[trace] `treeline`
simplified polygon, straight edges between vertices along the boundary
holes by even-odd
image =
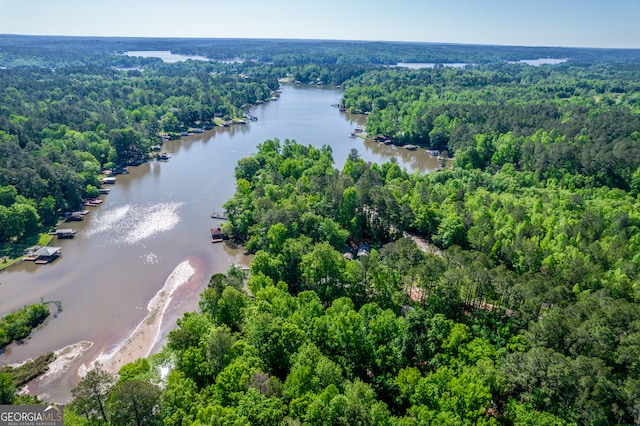
[[[44,322],[49,315],[49,307],[44,303],[23,306],[17,311],[8,313],[0,318],[0,350],[14,341],[23,339],[29,336],[32,330]]]
[[[638,199],[620,190],[607,188],[561,188],[554,179],[538,180],[535,174],[506,167],[496,173],[459,169],[424,175],[408,174],[394,164],[366,164],[354,150],[340,172],[334,168],[330,150],[274,140],[260,144],[257,155],[240,160],[236,169],[237,192],[225,206],[229,219],[226,231],[247,240],[246,247],[255,253],[247,276],[237,268],[213,277],[200,298],[200,311],[180,318],[162,353],[124,367],[114,388],[112,378],[96,371],[105,387],[90,386],[86,379],[74,393],[73,412],[97,421],[119,415],[123,395],[150,395],[146,413],[164,424],[354,424],[387,425],[450,424],[634,424],[640,399],[637,356],[640,351],[639,273],[640,209]],[[166,379],[159,376],[159,366],[173,366]],[[412,239],[425,238],[428,247],[419,249]],[[371,249],[347,258],[366,243]]]
[[[185,131],[190,127],[201,126],[218,118],[226,120],[244,116],[244,106],[269,98],[278,85],[276,78],[263,77],[259,79],[236,75],[218,73],[212,63],[189,62],[173,64],[158,64],[143,71],[122,71],[97,67],[69,67],[61,69],[9,69],[0,71],[0,244],[34,234],[40,225],[48,226],[55,224],[58,212],[78,209],[84,197],[96,196],[101,170],[148,157],[149,147],[160,142],[159,133]]]
[[[370,135],[385,135],[400,144],[414,144],[455,153],[456,164],[463,168],[499,167],[509,163],[514,164],[517,170],[536,171],[541,179],[553,177],[568,184],[605,185],[628,190],[633,173],[640,167],[640,132],[640,87],[638,80],[640,69],[636,66],[607,65],[589,66],[558,65],[537,67],[507,64],[461,69],[389,70],[368,72],[346,83],[349,87],[342,102],[350,112],[368,112],[367,130]]]
[[[402,42],[263,39],[202,39],[74,37],[0,35],[0,66],[12,68],[21,67],[46,67],[85,66],[91,64],[105,66],[138,66],[160,61],[156,59],[129,58],[118,54],[128,51],[170,51],[178,54],[203,56],[218,61],[224,61],[237,59],[281,66],[314,64],[319,65],[394,65],[400,62],[427,63],[465,63],[480,64],[546,58],[569,59],[582,63],[613,62],[640,62],[639,49],[603,49],[547,47],[499,46]]]

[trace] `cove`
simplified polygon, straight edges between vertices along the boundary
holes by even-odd
[[[354,128],[365,125],[366,116],[346,114],[331,106],[340,101],[341,91],[328,88],[286,85],[279,99],[253,108],[251,112],[259,120],[243,125],[217,129],[166,143],[164,148],[172,157],[166,162],[154,161],[130,168],[130,175],[120,175],[101,205],[92,208],[83,221],[71,224],[78,231],[74,239],[54,240],[51,244],[62,248],[62,256],[53,263],[41,266],[25,262],[0,273],[0,314],[40,300],[62,302],[62,312],[20,345],[13,344],[0,358],[0,365],[16,363],[50,351],[64,350],[64,356],[50,375],[29,385],[29,391],[51,402],[66,402],[79,378],[77,373],[96,359],[104,359],[117,352],[136,330],[153,333],[140,325],[148,318],[150,301],[166,288],[171,288],[170,297],[158,304],[163,320],[151,339],[151,348],[139,348],[143,355],[160,347],[176,320],[185,312],[198,309],[198,296],[213,273],[225,273],[231,265],[247,265],[249,260],[242,249],[224,244],[211,244],[209,230],[220,222],[210,217],[212,211],[219,211],[235,190],[234,170],[238,160],[255,152],[257,145],[268,139],[291,139],[318,147],[331,145],[336,168],[341,169],[351,150],[355,147],[365,161],[382,163],[394,158],[409,171],[428,172],[439,167],[438,161],[423,149],[412,151],[349,137]],[[189,269],[182,282],[174,282],[180,275],[181,268]],[[134,341],[133,346],[144,344],[144,339]]]

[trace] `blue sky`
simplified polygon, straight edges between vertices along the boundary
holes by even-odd
[[[284,38],[409,41],[514,45],[640,48],[640,0],[367,0],[328,0],[312,2],[301,0],[156,0],[152,1],[130,0],[0,0],[0,34],[175,37]]]

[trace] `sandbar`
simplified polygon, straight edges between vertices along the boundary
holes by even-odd
[[[179,264],[168,277],[162,289],[160,289],[147,305],[148,314],[138,325],[124,342],[108,353],[102,353],[90,364],[89,369],[99,362],[103,369],[116,375],[121,367],[140,358],[149,356],[156,342],[159,338],[164,315],[172,299],[174,292],[181,286],[187,283],[195,275],[196,271],[188,260]]]

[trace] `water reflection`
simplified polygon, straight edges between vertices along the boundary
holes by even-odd
[[[101,247],[126,244],[131,245],[139,243],[159,233],[165,232],[174,228],[180,220],[178,210],[185,203],[166,202],[149,205],[140,205],[133,207],[129,204],[111,209],[102,209],[93,217],[91,226],[81,234],[81,238],[88,238],[99,234],[95,244]]]

